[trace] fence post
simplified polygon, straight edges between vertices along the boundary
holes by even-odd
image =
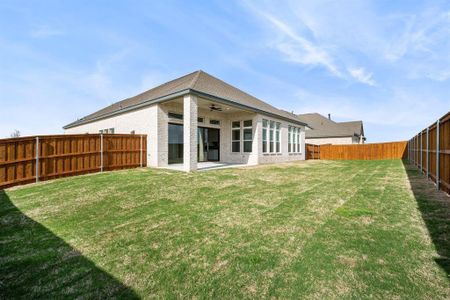
[[[440,127],[440,119],[437,120],[436,133],[436,186],[439,191],[440,185]]]
[[[427,165],[426,172],[427,180],[429,177],[429,168],[430,170],[429,165],[429,127],[427,127],[426,136],[426,148],[427,146],[426,155],[426,163]]]
[[[422,174],[423,172],[423,132],[420,132],[420,170]]]
[[[39,182],[39,138],[40,137],[36,136],[36,153],[35,157],[36,161],[35,172],[36,182]]]
[[[409,161],[411,165],[412,162],[412,157],[413,159],[412,154],[412,139],[410,139],[409,142]]]
[[[100,166],[100,171],[103,172],[103,133],[100,133],[100,161],[101,159]]]
[[[140,166],[141,168],[143,163],[142,159],[142,155],[143,153],[142,144],[143,138],[141,134],[140,139]]]
[[[320,161],[320,145],[318,145],[318,158]]]

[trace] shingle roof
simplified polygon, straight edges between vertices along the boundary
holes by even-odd
[[[306,130],[305,134],[307,138],[334,137],[359,136],[364,135],[363,129],[363,125],[362,121],[340,122],[335,122],[317,113],[298,114],[299,119],[305,123],[307,123],[311,130]]]
[[[285,111],[278,109],[263,101],[246,93],[239,89],[203,71],[199,70],[163,84],[130,98],[124,99],[65,126],[64,128],[74,127],[88,122],[130,109],[140,105],[153,103],[164,97],[184,92],[197,92],[229,101],[232,103],[240,105],[263,112],[283,117],[297,123],[303,122],[295,115]]]

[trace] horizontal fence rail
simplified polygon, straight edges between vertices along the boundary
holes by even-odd
[[[309,160],[313,160],[320,159],[320,146],[318,145],[310,144],[306,144],[306,159]]]
[[[407,154],[407,141],[401,141],[399,142],[378,143],[362,144],[335,145],[328,144],[312,147],[314,145],[307,146],[307,159],[314,159],[312,157],[324,160],[377,160],[400,159],[406,158]]]
[[[450,111],[434,123],[421,131],[411,139],[408,142],[408,159],[410,163],[418,167],[421,172],[436,184],[436,187],[450,194]]]
[[[134,134],[81,134],[79,135],[58,135],[0,139],[0,189],[22,184],[47,180],[60,177],[71,176],[97,172],[146,166],[147,150],[147,136]]]

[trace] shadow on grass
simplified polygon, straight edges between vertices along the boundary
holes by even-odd
[[[25,298],[107,298],[114,297],[130,299],[137,299],[135,292],[98,267],[91,261],[43,226],[25,215],[11,202],[6,192],[0,190],[0,299]]]
[[[411,165],[406,161],[404,161],[404,166],[413,192],[423,219],[426,225],[431,238],[434,244],[439,257],[435,259],[436,263],[446,272],[448,279],[450,276],[450,198],[443,192],[437,190],[435,185],[423,175],[419,171],[415,166]]]

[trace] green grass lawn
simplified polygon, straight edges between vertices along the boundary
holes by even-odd
[[[0,193],[0,300],[17,297],[74,298],[102,298],[112,296],[120,298],[337,298],[442,299],[450,297],[449,265],[450,198],[434,191],[434,187],[414,170],[405,170],[402,160],[392,161],[313,161],[237,169],[228,169],[188,174],[172,171],[149,169],[139,169],[68,178],[9,190]]]

